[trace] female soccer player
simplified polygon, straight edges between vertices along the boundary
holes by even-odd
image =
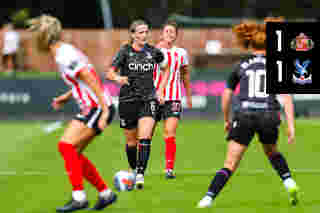
[[[273,168],[275,169],[282,180],[285,187],[288,190],[290,198],[290,202],[293,206],[298,202],[297,198],[298,188],[296,183],[293,179],[286,160],[284,156],[278,151],[277,144],[280,121],[280,105],[276,98],[276,95],[266,93],[266,61],[265,55],[266,53],[266,39],[265,24],[260,25],[252,22],[248,22],[234,26],[233,31],[242,47],[252,51],[252,55],[242,60],[231,74],[227,82],[227,87],[223,93],[222,102],[222,106],[224,114],[225,128],[228,133],[227,141],[229,141],[227,154],[224,167],[217,172],[209,187],[207,194],[198,204],[199,208],[209,207],[237,168],[255,133],[257,133],[263,146],[264,152],[268,158]],[[293,143],[295,139],[294,108],[291,95],[282,95],[288,126],[288,144]],[[240,84],[240,93],[238,96],[238,101],[236,105],[233,120],[229,122],[229,116],[232,94],[239,82]]]
[[[160,111],[161,117],[164,121],[163,137],[165,142],[165,159],[166,179],[172,179],[176,177],[173,172],[176,156],[176,132],[181,115],[182,109],[181,103],[182,93],[181,79],[182,79],[186,92],[187,107],[192,108],[192,97],[190,84],[189,63],[187,51],[174,45],[177,38],[178,30],[178,26],[176,22],[172,21],[168,21],[162,26],[161,39],[157,47],[161,49],[164,54],[167,58],[170,71],[169,81],[165,90],[165,104],[160,106]],[[160,66],[154,74],[155,87],[158,89],[162,78],[162,75]]]
[[[149,157],[150,151],[151,141],[158,114],[159,102],[164,103],[163,89],[165,88],[169,74],[169,70],[166,65],[166,61],[162,52],[158,49],[148,44],[149,26],[142,20],[136,20],[131,25],[129,31],[131,39],[129,43],[122,46],[114,58],[111,67],[106,76],[110,80],[115,80],[121,84],[119,99],[119,105],[120,127],[124,129],[124,133],[126,138],[126,151],[130,167],[134,170],[137,169],[136,184],[136,189],[142,189],[144,185],[144,175]],[[164,77],[161,82],[157,92],[154,86],[153,73],[158,63],[165,71]],[[137,143],[139,144],[138,155],[137,154]]]
[[[88,202],[83,184],[83,177],[98,189],[99,192],[98,201],[93,208],[95,210],[100,210],[116,201],[116,194],[111,191],[103,180],[92,162],[87,159],[82,152],[91,141],[105,129],[107,125],[111,123],[114,113],[114,109],[108,92],[103,89],[102,84],[89,60],[82,52],[71,45],[62,41],[61,36],[62,29],[60,21],[54,17],[46,15],[41,16],[30,20],[30,26],[29,30],[34,32],[37,39],[37,44],[40,50],[48,52],[53,58],[58,65],[58,69],[67,85],[71,87],[70,91],[54,99],[53,104],[54,108],[59,109],[72,95],[79,104],[81,111],[69,124],[61,138],[58,144],[58,148],[65,162],[65,167],[73,188],[72,193],[72,200],[64,206],[56,209],[59,212],[70,212],[88,207]]]

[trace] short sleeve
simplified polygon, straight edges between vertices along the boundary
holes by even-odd
[[[167,56],[166,51],[162,50],[160,50],[163,55],[163,59],[161,63],[160,62],[160,67],[163,68],[165,68],[167,66],[168,62],[168,54]]]
[[[69,76],[74,78],[78,77],[78,76],[80,72],[81,71],[89,65],[81,59],[77,53],[77,52],[71,49],[64,49],[63,55],[58,56],[56,59],[57,63],[62,65],[64,69],[63,68],[63,72]]]
[[[183,50],[182,53],[182,66],[186,66],[189,65],[189,57],[187,51],[185,49],[181,49]]]
[[[116,68],[118,69],[124,66],[126,61],[127,45],[123,46],[122,46],[119,51],[118,51],[114,57],[113,57],[111,66]]]
[[[235,90],[237,85],[238,84],[240,80],[240,76],[239,74],[241,67],[240,69],[240,64],[238,64],[231,73],[228,79],[227,78],[227,83],[226,87],[232,90]]]
[[[155,52],[154,50],[154,55],[156,63],[158,64],[162,64],[164,62],[165,58],[163,53],[160,49],[156,48],[154,48]]]

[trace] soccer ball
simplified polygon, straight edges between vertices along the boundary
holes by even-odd
[[[114,185],[116,189],[120,192],[121,191],[130,191],[134,189],[135,177],[136,176],[132,173],[127,171],[119,171],[115,174],[114,179]]]

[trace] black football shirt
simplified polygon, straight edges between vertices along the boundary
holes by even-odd
[[[266,94],[266,57],[263,55],[249,55],[242,59],[239,64],[237,64],[235,68],[232,72],[227,81],[227,88],[235,90],[238,84],[240,84],[240,92],[237,96],[234,108],[236,111],[249,110],[267,110],[265,111],[274,110],[280,110],[280,105],[275,94]]]
[[[127,44],[122,46],[114,58],[112,62],[112,66],[120,70],[120,76],[128,76],[129,85],[123,85],[120,89],[119,101],[132,101],[149,100],[155,98],[155,89],[153,79],[153,73],[155,69],[156,65],[162,63],[164,60],[164,55],[159,49],[147,44],[145,46],[142,50],[138,51],[132,48],[132,45]]]

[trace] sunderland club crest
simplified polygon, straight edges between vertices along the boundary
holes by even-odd
[[[296,38],[292,40],[290,44],[291,48],[297,51],[308,51],[314,47],[314,42],[307,36],[303,33],[300,33]]]

